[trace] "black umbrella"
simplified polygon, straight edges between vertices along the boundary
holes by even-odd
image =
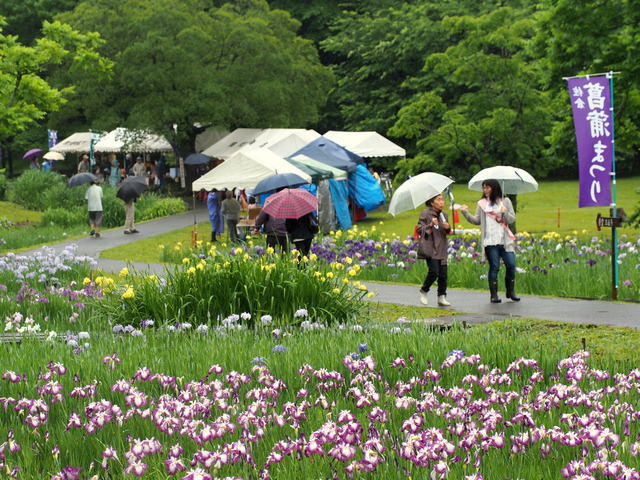
[[[211,158],[206,155],[201,153],[194,153],[187,156],[184,162],[187,165],[197,165],[209,163],[210,159]]]
[[[252,195],[256,196],[266,194],[274,193],[284,188],[293,188],[310,184],[305,179],[294,173],[283,173],[279,174],[275,174],[261,180],[256,186],[252,192]]]
[[[97,176],[91,173],[83,172],[84,173],[79,173],[72,176],[69,180],[67,184],[68,188],[79,186],[88,183],[93,182],[97,180]]]
[[[147,179],[142,176],[131,176],[122,181],[117,191],[116,196],[126,202],[132,201],[137,198],[146,190],[147,186]]]

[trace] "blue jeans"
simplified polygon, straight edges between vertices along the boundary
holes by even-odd
[[[489,263],[489,272],[488,277],[489,281],[493,281],[497,280],[500,266],[500,259],[502,259],[506,268],[506,273],[505,278],[515,279],[516,268],[515,257],[514,253],[505,251],[504,245],[496,245],[494,246],[485,246],[485,254]]]

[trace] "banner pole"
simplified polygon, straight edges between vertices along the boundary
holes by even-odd
[[[614,72],[609,72],[607,75],[610,85],[610,103],[611,125],[612,147],[612,168],[611,172],[612,186],[612,217],[617,218],[617,191],[616,168],[615,158],[614,107],[614,97],[613,80]],[[612,228],[612,299],[617,301],[617,293],[619,280],[618,271],[618,264],[617,260],[618,256],[617,239],[617,229],[615,225]]]

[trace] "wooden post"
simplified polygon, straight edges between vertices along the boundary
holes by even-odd
[[[560,207],[558,207],[557,222],[557,227],[560,228],[561,222],[560,220],[561,216],[561,211]]]

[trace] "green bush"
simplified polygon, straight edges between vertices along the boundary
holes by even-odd
[[[184,200],[180,198],[165,198],[161,197],[155,193],[146,193],[136,203],[136,221],[145,221],[153,219],[182,213],[186,212],[188,208]]]
[[[41,198],[44,205],[43,212],[50,208],[73,209],[85,204],[84,195],[86,191],[86,186],[67,188],[65,184],[53,184],[42,193]]]
[[[66,177],[54,172],[43,172],[35,169],[26,171],[18,177],[10,182],[6,197],[11,201],[28,209],[39,211],[43,211],[53,204],[44,202],[43,197],[46,191],[60,185],[65,186],[67,181]]]
[[[42,217],[42,225],[62,227],[63,228],[69,228],[67,227],[82,225],[87,223],[87,210],[77,206],[72,208],[48,208],[44,213]]]
[[[1,170],[0,171],[0,201],[5,200],[6,192],[8,186],[8,182],[4,174],[4,169],[3,169]]]

